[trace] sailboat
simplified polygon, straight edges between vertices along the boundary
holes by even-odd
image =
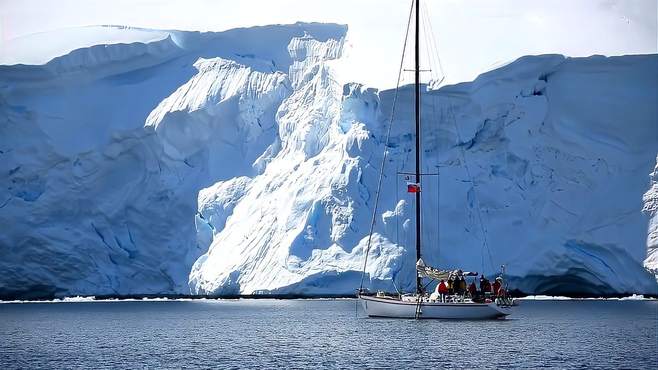
[[[415,240],[416,258],[416,286],[415,293],[409,294],[388,295],[380,292],[373,296],[368,294],[363,288],[363,277],[365,273],[369,248],[376,216],[377,206],[375,206],[362,275],[361,286],[357,292],[358,298],[366,314],[370,317],[405,318],[410,319],[494,319],[503,318],[509,314],[509,305],[504,301],[488,299],[478,302],[463,296],[437,299],[437,297],[425,294],[422,279],[427,278],[436,280],[443,279],[451,275],[472,276],[459,270],[441,270],[426,265],[421,257],[421,193],[420,185],[421,181],[420,98],[421,89],[420,74],[420,0],[415,0],[413,6],[415,13],[415,49],[414,55],[415,93],[415,175],[415,182],[409,185],[408,191],[415,194],[415,212],[416,236]],[[385,159],[382,163],[376,203],[378,202]]]

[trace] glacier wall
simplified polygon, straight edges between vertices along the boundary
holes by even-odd
[[[81,47],[41,65],[0,66],[0,298],[36,298],[67,295],[295,293],[300,294],[350,294],[358,286],[394,91],[380,91],[342,80],[335,72],[343,51],[346,26],[298,23],[294,25],[258,27],[215,33],[160,31],[150,41]],[[655,268],[655,174],[649,183],[658,150],[658,56],[570,58],[550,55],[523,58],[466,83],[422,93],[424,172],[441,174],[423,178],[423,251],[427,264],[493,273],[505,263],[511,286],[528,293],[593,295],[631,293],[656,293]],[[414,204],[406,191],[405,172],[413,170],[413,89],[406,85],[400,90],[365,285],[374,289],[410,288],[414,283]]]
[[[656,166],[650,175],[651,179],[650,187],[644,195],[644,206],[643,210],[650,218],[647,239],[647,257],[644,262],[644,266],[658,277],[658,154],[656,160]]]
[[[0,298],[44,298],[67,295],[188,294],[188,275],[195,260],[205,251],[197,241],[195,219],[199,189],[231,177],[252,174],[252,161],[262,156],[278,133],[273,119],[282,98],[291,93],[292,83],[286,74],[306,59],[289,52],[299,38],[319,49],[324,45],[341,45],[346,31],[345,25],[301,24],[238,29],[220,33],[158,31],[152,41],[98,45],[76,49],[41,65],[0,66],[0,281]],[[122,40],[149,31],[114,27],[81,28],[83,33],[122,34]],[[189,116],[188,127],[176,126],[176,116]],[[191,84],[204,95],[184,95]],[[179,92],[183,96],[180,100],[166,98]]]
[[[549,55],[522,58],[509,65],[483,75],[473,82],[426,92],[423,97],[423,172],[441,174],[440,178],[429,176],[423,180],[423,230],[424,258],[429,264],[494,274],[504,263],[512,288],[534,293],[599,295],[638,292],[656,294],[656,282],[642,265],[647,253],[647,217],[642,214],[642,198],[658,147],[658,128],[655,102],[658,92],[657,56],[567,58]],[[342,87],[321,68],[300,90],[283,101],[277,119],[282,146],[263,173],[249,179],[233,179],[202,190],[199,200],[202,235],[210,243],[208,251],[194,264],[189,285],[195,294],[267,293],[348,294],[357,287],[384,141],[384,127],[393,101],[393,91],[378,92],[351,83]],[[410,288],[414,285],[413,200],[405,192],[405,173],[413,170],[413,90],[407,86],[401,90],[392,136],[373,250],[367,268],[367,286],[376,289]],[[310,137],[296,134],[310,125],[318,130]],[[290,111],[294,112],[294,124],[290,124]]]

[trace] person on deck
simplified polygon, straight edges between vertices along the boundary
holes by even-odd
[[[479,289],[476,293],[476,300],[479,301],[483,300],[484,298],[484,291],[482,290],[484,286],[484,277],[485,276],[481,275],[479,281],[479,285],[476,285],[480,288]]]
[[[448,293],[449,291],[447,286],[444,280],[442,278],[441,280],[437,287],[437,292],[439,293],[440,299],[441,302],[445,302],[445,297]]]
[[[473,280],[469,286],[468,289],[469,293],[471,297],[471,298],[475,298],[475,297],[477,293],[477,288],[475,284],[475,280],[473,278]]]
[[[502,285],[501,280],[502,282],[502,278],[501,277],[497,277],[494,282],[493,285],[493,292],[494,296],[498,296],[499,291]]]
[[[454,293],[454,277],[452,276],[450,276],[447,283],[448,293],[449,295],[453,295]]]
[[[507,292],[504,286],[502,278],[499,278],[500,280],[498,289],[496,291],[496,295],[501,298],[502,298],[506,297],[507,293]]]
[[[482,274],[480,281],[480,289],[482,293],[483,296],[486,296],[486,293],[491,293],[491,285],[488,279],[483,275]]]
[[[459,294],[462,295],[462,299],[465,294],[466,294],[467,288],[467,284],[463,275],[459,277]]]

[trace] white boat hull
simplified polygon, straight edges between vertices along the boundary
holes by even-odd
[[[509,308],[501,307],[494,303],[456,303],[422,302],[419,304],[416,302],[366,296],[359,296],[363,308],[369,317],[379,317],[417,319],[493,319],[502,318],[510,314]]]

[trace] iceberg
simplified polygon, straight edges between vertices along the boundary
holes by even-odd
[[[372,289],[408,289],[414,285],[413,203],[406,193],[404,173],[412,167],[412,87],[401,87],[389,145],[385,149],[385,135],[395,93],[343,80],[338,72],[348,27],[334,24],[301,23],[210,32],[158,31],[117,27],[85,28],[65,34],[70,43],[49,51],[49,58],[15,54],[0,67],[0,236],[0,299],[23,299],[97,295],[181,294],[210,295],[265,294],[335,295],[353,293],[359,284],[382,154],[388,150],[383,190],[366,271],[367,286]],[[539,295],[587,295],[656,294],[656,243],[655,170],[658,147],[658,55],[574,58],[545,55],[525,57],[478,77],[475,81],[423,92],[424,172],[441,174],[423,179],[424,260],[430,265],[495,274],[504,263],[512,289]],[[654,170],[653,184],[646,175]]]
[[[20,40],[19,46],[3,45],[3,51],[13,50],[18,52],[1,60],[12,65],[0,65],[0,224],[0,296],[4,299],[27,299],[93,295],[189,294],[188,277],[194,261],[207,250],[197,243],[197,197],[201,189],[236,175],[252,175],[251,162],[261,156],[261,163],[268,161],[264,151],[278,131],[273,124],[279,101],[292,88],[287,73],[294,62],[289,49],[292,39],[314,40],[313,48],[322,48],[318,44],[339,42],[346,33],[345,25],[301,24],[259,27],[215,33],[146,30],[107,26],[65,30],[58,48],[44,48],[50,59],[42,64],[24,64],[39,59],[19,51],[32,51],[25,44],[42,45],[48,36],[42,34]],[[182,101],[166,100],[194,77],[211,82],[203,91],[208,97],[186,95]],[[176,117],[193,112],[194,127],[176,127]],[[231,144],[233,139],[244,151]]]
[[[647,217],[641,213],[647,173],[658,149],[655,105],[658,58],[651,56],[568,58],[557,55],[525,57],[479,77],[475,81],[425,92],[423,99],[424,173],[440,172],[440,180],[427,176],[423,181],[424,206],[424,259],[433,265],[495,274],[504,263],[511,287],[529,293],[603,296],[637,292],[656,293],[656,282],[641,263],[646,256]],[[208,251],[194,264],[189,283],[194,294],[280,293],[297,294],[350,293],[357,286],[385,136],[384,129],[393,99],[393,91],[378,91],[351,84],[331,85],[337,78],[327,77],[322,88],[326,95],[318,97],[318,80],[308,79],[306,110],[289,108],[299,106],[297,93],[282,101],[278,123],[282,147],[264,172],[250,179],[247,190],[231,200],[232,207],[217,214],[206,188],[198,206],[205,219],[220,218],[222,228],[209,223],[213,232]],[[412,289],[414,276],[412,201],[404,192],[406,179],[398,174],[412,169],[412,88],[403,86],[393,130],[374,245],[366,270],[370,289]],[[323,131],[310,137],[298,136],[294,130],[310,126]],[[288,123],[288,113],[295,110],[295,125]],[[221,191],[214,196],[225,205],[221,194],[234,194]],[[326,74],[321,68],[316,72],[321,78]]]

